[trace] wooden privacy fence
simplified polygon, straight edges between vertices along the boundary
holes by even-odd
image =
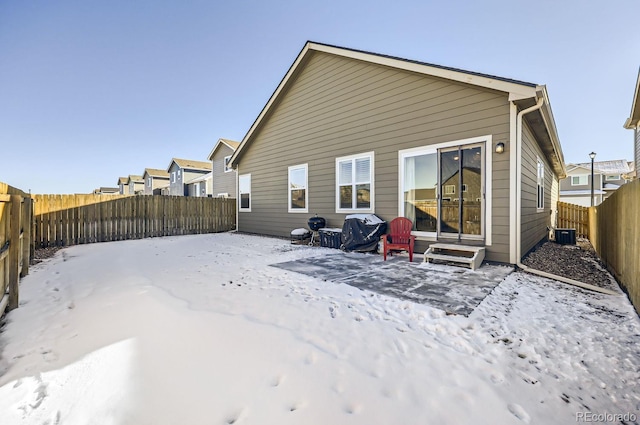
[[[114,241],[152,237],[221,232],[235,229],[236,205],[234,198],[215,198],[168,196],[138,196],[112,197],[101,195],[35,195],[35,247],[65,246],[98,242]]]
[[[18,307],[19,301],[19,278],[28,274],[30,260],[32,253],[31,237],[32,227],[32,204],[30,195],[8,185],[0,182],[0,317],[6,309],[11,310]]]
[[[557,202],[557,208],[558,212],[557,217],[557,228],[571,228],[576,229],[576,237],[589,238],[589,208],[578,205],[562,202]]]
[[[623,185],[601,204],[590,209],[592,218],[590,222],[590,241],[598,254],[609,270],[626,290],[636,310],[640,315],[640,180],[637,179],[629,183]]]

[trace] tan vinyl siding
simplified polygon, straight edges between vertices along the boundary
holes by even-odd
[[[551,226],[551,211],[552,205],[551,192],[554,176],[552,168],[546,160],[534,138],[529,126],[525,123],[523,127],[522,150],[522,166],[521,177],[522,181],[521,204],[521,252],[523,256],[527,253],[548,235],[547,226]],[[541,212],[537,207],[537,161],[539,157],[544,162],[544,207]]]
[[[634,129],[635,138],[634,149],[634,157],[635,163],[636,177],[637,175],[639,179],[640,177],[640,128],[635,128],[637,129]]]
[[[214,197],[221,193],[228,193],[230,197],[235,197],[236,193],[236,174],[234,171],[228,172],[224,172],[224,157],[232,155],[234,151],[226,145],[222,143],[216,150],[212,158],[213,186],[212,193]]]
[[[239,160],[239,174],[252,173],[252,212],[240,212],[239,231],[287,237],[292,229],[307,226],[307,219],[317,213],[326,219],[328,227],[341,227],[346,214],[336,214],[335,158],[374,151],[375,214],[388,221],[398,216],[398,150],[488,135],[493,135],[493,142],[509,140],[509,103],[505,94],[346,58],[315,52],[308,59],[306,64],[291,82],[280,102],[274,105]],[[508,154],[493,154],[493,245],[488,250],[487,258],[497,261],[508,261]],[[309,214],[287,213],[287,167],[308,162]],[[485,146],[492,151],[494,146]]]

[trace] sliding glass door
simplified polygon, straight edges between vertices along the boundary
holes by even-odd
[[[439,150],[439,168],[440,172],[439,181],[439,234],[444,237],[455,237],[459,239],[463,236],[482,236],[483,226],[483,165],[483,150],[481,145],[461,146]]]
[[[445,148],[427,147],[408,150],[400,153],[400,209],[403,215],[412,221],[414,234],[445,239],[481,239],[484,235],[484,143],[478,143],[469,145],[449,146]]]

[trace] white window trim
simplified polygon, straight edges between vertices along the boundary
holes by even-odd
[[[484,153],[484,168],[485,174],[484,189],[485,193],[484,200],[484,236],[485,246],[492,246],[492,179],[493,175],[492,168],[493,150],[489,147],[493,146],[492,135],[477,137],[412,148],[398,151],[398,194],[403,193],[404,165],[404,161],[406,157],[425,154],[436,153],[441,149],[458,146],[462,146],[474,144],[485,143],[483,151]],[[412,234],[416,236],[418,240],[437,241],[437,232],[412,231]],[[402,196],[398,195],[398,216],[404,217],[404,204]]]
[[[606,175],[605,177],[605,181],[612,181],[621,180],[621,175],[619,174],[614,174],[610,175]]]
[[[308,176],[308,164],[307,163],[288,167],[288,184],[287,182],[288,212],[291,213],[308,213],[309,207],[309,199]],[[291,195],[292,191],[291,186],[291,172],[294,170],[298,170],[303,168],[305,172],[305,183],[304,187],[305,191],[305,208],[295,208],[295,209],[291,207]]]
[[[176,183],[176,173],[174,170],[171,174],[171,183]]]
[[[228,166],[228,161],[230,160],[231,156],[232,155],[229,155],[224,157],[223,162],[224,168],[224,172],[227,173],[232,172],[233,170],[232,168]]]
[[[583,186],[589,184],[588,179],[589,181],[589,175],[583,174],[579,174],[581,175],[576,175],[570,176],[571,181],[570,179],[571,186]],[[579,178],[578,183],[574,184],[573,179],[574,177],[578,177]],[[586,181],[585,183],[581,183],[581,178],[584,177]]]
[[[152,179],[153,178],[149,177],[147,179],[147,187],[149,187],[150,189],[151,185]]]
[[[375,213],[375,156],[374,151],[362,153],[336,158],[335,163],[335,209],[336,213],[344,214],[345,213]],[[367,158],[368,157],[370,161],[370,208],[340,208],[340,204],[339,163],[345,161],[355,161],[357,159]],[[355,165],[352,169],[355,174]],[[353,196],[357,196],[354,190]],[[355,182],[351,184],[355,186]]]
[[[537,157],[536,168],[536,200],[537,212],[541,212],[544,211],[545,199],[545,164],[540,157]],[[539,172],[541,166],[542,168],[542,177]],[[542,189],[542,196],[540,196],[540,186]]]
[[[249,173],[247,174],[239,175],[238,178],[238,211],[243,212],[251,212],[252,210],[252,199],[251,178],[251,174]],[[242,208],[241,205],[241,197],[242,193],[240,190],[240,180],[244,177],[248,177],[249,181],[249,208]]]

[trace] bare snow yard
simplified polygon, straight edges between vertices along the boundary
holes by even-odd
[[[427,303],[419,303],[270,265],[336,254],[336,250],[289,245],[289,241],[228,233],[93,244],[67,248],[32,268],[30,275],[21,281],[21,306],[7,315],[0,333],[0,424],[214,424],[564,424],[597,420],[618,423],[638,423],[640,412],[640,321],[626,297],[597,294],[518,272],[507,274],[468,315],[450,314]],[[459,268],[440,265],[420,265],[413,271],[423,276],[425,287],[436,276],[459,273]]]

